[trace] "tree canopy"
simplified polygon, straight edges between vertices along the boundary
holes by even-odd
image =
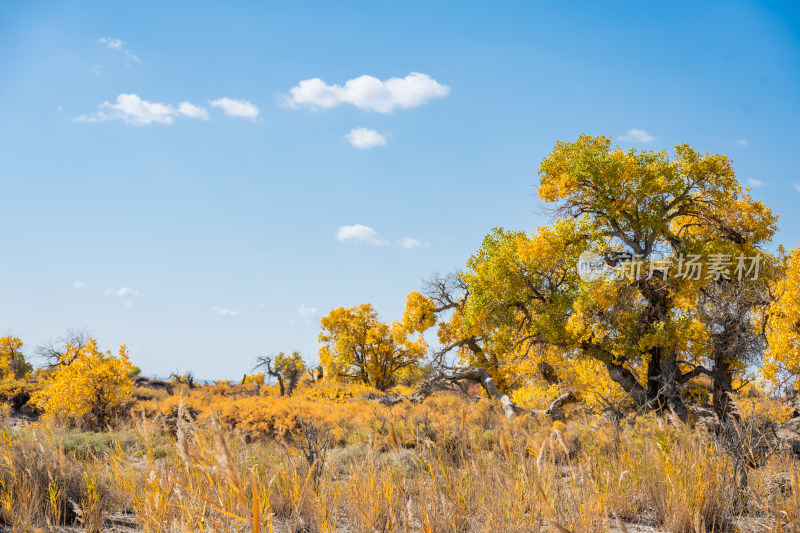
[[[532,233],[494,229],[454,281],[434,280],[419,306],[440,314],[439,337],[445,351],[455,349],[463,360],[486,367],[500,387],[523,390],[537,376],[551,387],[587,388],[604,399],[628,397],[641,409],[668,409],[685,418],[687,412],[680,390],[691,378],[704,374],[714,381],[714,403],[722,416],[729,408],[725,395],[747,378],[747,370],[760,363],[766,340],[762,330],[772,299],[772,285],[781,275],[780,261],[766,249],[777,228],[777,216],[740,186],[727,156],[700,154],[684,143],[670,153],[613,149],[610,138],[583,136],[573,143],[559,142],[540,165],[538,194],[552,222]],[[587,251],[607,266],[594,280],[581,279],[577,265]],[[787,324],[775,317],[770,332],[786,331]],[[788,295],[781,300],[788,310],[797,300]],[[791,294],[791,282],[782,282],[783,292]]]
[[[396,373],[400,370],[417,364],[426,355],[427,343],[420,333],[420,327],[412,317],[386,324],[380,321],[376,310],[369,304],[361,304],[348,309],[342,308],[335,309],[321,319],[322,331],[319,336],[319,340],[322,345],[319,352],[320,361],[325,370],[326,375],[334,378],[357,381],[384,390],[396,383]]]

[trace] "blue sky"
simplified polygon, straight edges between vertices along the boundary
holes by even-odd
[[[574,140],[580,133],[610,135],[623,148],[664,149],[685,141],[699,150],[730,155],[740,180],[782,216],[777,242],[794,249],[800,239],[800,174],[796,160],[800,111],[800,12],[790,3],[722,2],[648,3],[440,2],[349,3],[185,2],[5,2],[0,5],[0,182],[3,193],[3,220],[0,224],[0,330],[22,337],[29,351],[75,327],[87,327],[106,349],[128,343],[133,361],[149,375],[191,369],[200,378],[238,378],[251,367],[257,354],[298,349],[310,360],[316,359],[319,318],[333,308],[371,301],[387,321],[401,313],[406,293],[419,288],[423,277],[461,267],[493,226],[532,230],[546,221],[536,213],[537,166],[558,140]]]

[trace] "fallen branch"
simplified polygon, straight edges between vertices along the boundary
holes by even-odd
[[[547,410],[527,410],[517,405],[506,395],[500,393],[490,375],[483,368],[472,366],[457,367],[449,374],[442,373],[426,381],[412,394],[403,396],[393,395],[387,395],[376,398],[369,398],[389,406],[408,400],[414,402],[420,402],[435,392],[445,391],[466,394],[467,388],[463,382],[480,383],[489,398],[495,400],[499,400],[508,418],[518,415],[526,414],[545,415],[554,420],[564,420],[564,414],[563,407],[578,400],[572,391],[567,392],[552,401]]]

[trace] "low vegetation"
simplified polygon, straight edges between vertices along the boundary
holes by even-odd
[[[295,396],[280,396],[278,388],[247,385],[207,385],[135,404],[133,416],[114,430],[101,433],[59,429],[38,422],[0,434],[0,520],[19,531],[68,525],[93,532],[123,521],[140,531],[592,531],[625,530],[638,523],[673,532],[752,530],[759,531],[790,531],[800,527],[800,466],[789,447],[768,455],[764,463],[747,468],[747,488],[740,485],[734,458],[712,433],[683,424],[678,418],[651,414],[620,419],[573,410],[565,423],[527,414],[508,419],[497,401],[437,392],[419,403],[403,402],[388,407],[372,400],[377,391],[305,382]],[[746,409],[742,427],[766,419],[763,412]]]

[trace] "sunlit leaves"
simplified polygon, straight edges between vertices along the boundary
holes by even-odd
[[[794,382],[800,374],[800,247],[790,252],[786,265],[786,275],[777,282],[775,289],[776,300],[770,306],[766,332],[769,347],[765,357],[763,371],[766,378],[775,384],[780,383],[788,379]]]
[[[0,378],[21,378],[26,376],[30,372],[31,367],[25,360],[21,350],[23,343],[20,338],[11,336],[0,337]]]
[[[45,380],[43,389],[33,395],[32,402],[44,411],[46,415],[56,420],[97,428],[102,428],[116,417],[121,414],[130,401],[133,385],[129,375],[135,368],[129,360],[126,346],[121,346],[117,356],[99,351],[95,339],[90,339],[85,345],[79,348],[68,345],[66,353],[70,354],[71,364],[60,366],[54,374]]]
[[[697,364],[719,364],[736,375],[743,373],[759,346],[758,329],[752,319],[766,303],[765,288],[777,271],[773,268],[762,269],[759,279],[742,280],[713,273],[725,263],[708,258],[756,257],[767,268],[776,261],[762,249],[776,231],[777,216],[741,189],[727,156],[702,154],[685,144],[676,146],[674,153],[613,149],[610,138],[583,136],[573,143],[559,142],[539,167],[539,196],[554,216],[552,223],[531,234],[494,229],[470,260],[462,277],[470,294],[460,319],[464,330],[479,331],[484,341],[482,354],[491,354],[503,369],[495,372],[517,377],[522,370],[519,361],[537,361],[546,353],[551,367],[559,369],[563,386],[577,388],[581,379],[569,370],[585,363],[585,357],[632,372],[649,394],[658,394],[659,385],[651,383],[652,376],[669,381],[661,361],[670,361],[669,376],[675,376]],[[602,276],[592,283],[579,280],[576,264],[580,253],[592,250],[617,268],[633,267],[633,257],[643,265],[637,277]],[[679,270],[687,257],[705,258],[697,280],[680,275]],[[528,390],[551,390],[529,382],[523,386]],[[507,386],[520,381],[506,378]],[[569,361],[567,366],[556,364],[559,360]],[[626,386],[636,386],[623,376]],[[450,325],[444,331],[458,331]]]
[[[413,336],[413,332],[420,330],[420,318],[424,324],[427,319],[422,316],[412,318],[419,313],[415,310],[407,311],[405,319],[387,324],[379,320],[378,314],[371,304],[362,304],[348,309],[342,308],[335,309],[321,319],[322,331],[319,336],[319,341],[323,344],[319,352],[320,361],[325,369],[327,375],[335,378],[353,380],[374,386],[380,390],[384,390],[395,383],[395,373],[402,368],[417,364],[425,354],[428,346],[421,335]],[[410,303],[416,307],[416,302],[425,304],[421,300],[415,299]]]

